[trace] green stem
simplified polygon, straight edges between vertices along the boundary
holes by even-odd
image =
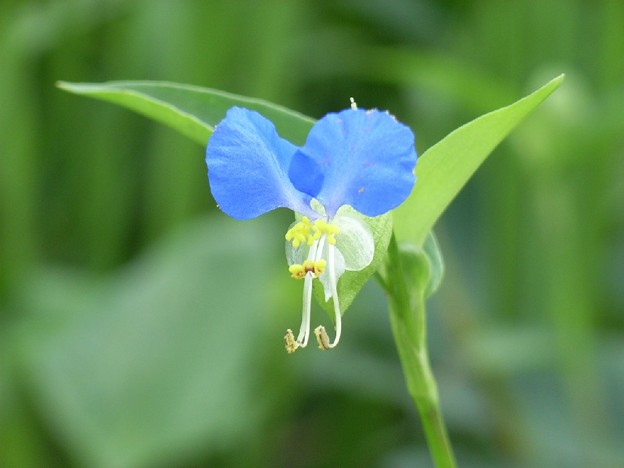
[[[419,283],[414,274],[410,274],[404,269],[396,241],[393,236],[389,247],[386,268],[386,276],[383,281],[389,296],[390,322],[409,392],[419,412],[433,461],[438,468],[456,467],[455,461],[440,408],[437,387],[430,365],[426,344],[426,320],[424,290],[424,285]],[[426,268],[427,264],[423,255],[423,267]]]

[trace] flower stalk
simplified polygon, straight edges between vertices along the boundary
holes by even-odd
[[[405,272],[396,240],[393,235],[389,246],[385,274],[379,279],[389,297],[389,309],[391,326],[409,393],[419,413],[433,461],[438,468],[454,468],[456,464],[440,407],[436,382],[430,366],[426,342],[425,285],[410,281],[413,277]]]

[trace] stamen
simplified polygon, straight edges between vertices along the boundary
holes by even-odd
[[[303,265],[292,265],[289,269],[293,278],[304,278],[302,313],[302,320],[298,336],[295,341],[294,335],[290,329],[285,333],[285,345],[287,352],[291,353],[300,347],[306,347],[309,339],[313,279],[317,276],[321,274],[325,267],[326,261],[321,259],[316,261],[319,242],[314,242],[308,253],[308,259],[305,260]]]
[[[324,271],[327,263],[324,259],[322,259],[312,262],[312,268],[306,271],[312,272],[315,277],[317,277],[321,275]]]
[[[312,246],[314,239],[312,232],[312,226],[309,218],[304,216],[303,218],[290,229],[287,232],[285,236],[286,241],[291,242],[294,248],[298,248],[302,243],[306,243],[308,246]]]
[[[331,242],[328,248],[328,269],[335,316],[335,326],[336,334],[333,342],[330,343],[329,338],[323,326],[319,326],[314,330],[320,349],[326,350],[334,348],[339,342],[341,335],[341,316],[335,276],[335,246]]]
[[[312,285],[313,279],[311,275],[307,275],[304,281],[304,283],[302,313],[302,321],[297,341],[300,347],[306,347],[308,342],[310,327],[311,313]]]
[[[311,260],[305,260],[303,264],[294,264],[289,267],[289,272],[291,273],[291,277],[295,279],[301,279],[305,277],[307,273],[312,273],[313,276],[316,277],[320,276],[324,271],[327,263],[324,259],[320,259],[315,261]]]
[[[357,105],[353,97],[350,97],[351,107],[352,110],[357,110]]]
[[[317,340],[319,344],[319,348],[323,350],[327,350],[331,348],[328,335],[327,334],[324,327],[322,325],[315,328],[314,332],[316,336]]]
[[[306,272],[304,266],[300,264],[294,264],[289,267],[289,272],[291,273],[291,277],[295,279],[301,279],[305,276]]]
[[[299,344],[295,341],[293,333],[291,329],[288,329],[284,337],[285,342],[285,346],[288,353],[292,353],[296,351],[296,350],[299,346]]]
[[[330,244],[335,245],[336,243],[335,235],[340,232],[340,228],[333,224],[328,223],[322,219],[317,219],[312,227],[313,232],[313,237],[317,240],[321,238],[324,234],[327,235],[327,240]]]

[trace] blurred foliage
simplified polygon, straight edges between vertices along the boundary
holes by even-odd
[[[430,464],[419,423],[406,395],[381,292],[373,284],[366,288],[346,317],[344,342],[327,354],[311,349],[288,357],[283,350],[281,331],[298,324],[299,289],[284,272],[282,235],[291,218],[277,212],[252,223],[233,222],[217,211],[206,184],[203,149],[168,129],[110,105],[80,99],[53,88],[56,80],[101,82],[113,79],[151,79],[197,84],[270,100],[315,116],[346,107],[350,95],[363,107],[385,107],[414,128],[421,153],[452,129],[486,111],[511,102],[562,71],[568,75],[564,86],[490,158],[436,227],[447,265],[446,277],[430,308],[431,355],[447,420],[461,466],[614,466],[623,465],[624,317],[624,189],[619,179],[624,165],[624,57],[624,3],[618,0],[548,0],[544,2],[396,0],[289,1],[109,0],[4,0],[0,5],[0,281],[0,465],[9,467],[68,466],[426,466]]]

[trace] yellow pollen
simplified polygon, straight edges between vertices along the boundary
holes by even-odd
[[[284,337],[285,342],[285,346],[288,353],[292,353],[296,351],[296,350],[300,345],[296,341],[293,334],[292,330],[288,329]]]
[[[312,225],[309,219],[310,218],[304,217],[290,229],[287,232],[285,236],[286,241],[291,242],[294,248],[298,248],[302,243],[306,243],[309,246],[313,245],[314,239],[312,232]]]
[[[289,272],[291,273],[291,277],[295,279],[301,279],[305,277],[307,273],[312,273],[316,277],[320,276],[324,272],[326,265],[326,260],[321,259],[317,261],[309,260],[305,260],[303,264],[294,264],[289,267]]]
[[[294,264],[289,267],[289,272],[291,273],[291,277],[295,279],[302,279],[305,275],[306,274],[305,269],[302,264]]]
[[[327,240],[330,244],[335,245],[336,243],[335,235],[339,233],[340,230],[338,226],[330,224],[325,221],[321,219],[317,219],[314,223],[313,230],[314,230],[313,239],[318,240],[325,233]]]

